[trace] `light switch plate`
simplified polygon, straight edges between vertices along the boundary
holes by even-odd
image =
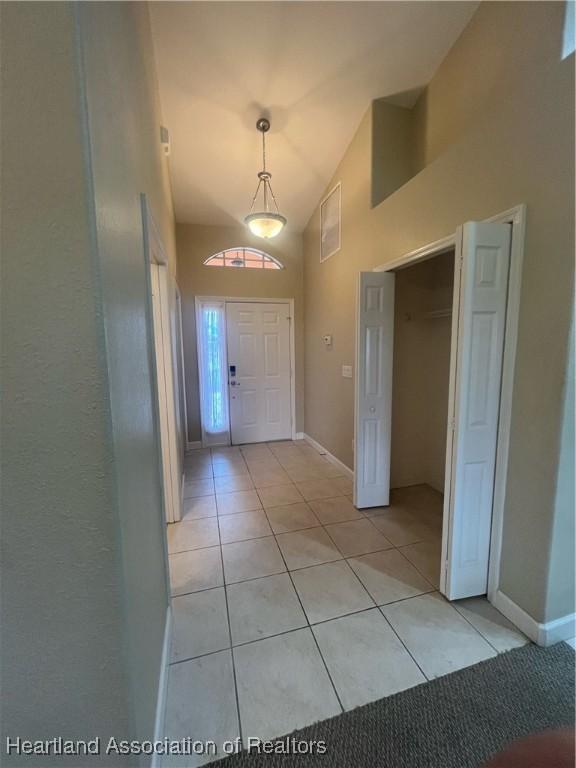
[[[352,378],[352,366],[350,365],[342,365],[342,377],[347,378]]]

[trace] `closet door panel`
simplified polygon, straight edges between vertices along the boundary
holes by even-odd
[[[461,253],[462,258],[456,365],[452,396],[453,412],[451,443],[451,466],[445,496],[443,549],[445,564],[441,578],[441,591],[451,600],[487,593],[487,585],[497,440],[510,256],[511,228],[508,224],[470,222],[463,227]]]
[[[357,309],[354,468],[354,504],[360,508],[388,505],[390,490],[391,417],[394,320],[394,274],[385,272],[369,272],[359,274]]]

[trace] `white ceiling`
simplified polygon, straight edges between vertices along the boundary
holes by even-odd
[[[163,119],[170,131],[172,148],[170,163],[177,222],[228,224],[243,220],[249,208],[261,163],[261,138],[254,126],[259,115],[270,117],[272,126],[267,138],[268,166],[273,175],[273,189],[292,230],[303,229],[372,99],[412,91],[426,84],[475,11],[477,2],[269,2],[154,2],[150,4]]]

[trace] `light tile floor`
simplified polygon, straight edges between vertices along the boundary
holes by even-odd
[[[305,442],[285,442],[193,451],[185,459],[184,518],[168,528],[174,622],[168,692],[166,735],[176,740],[188,736],[201,741],[276,736],[475,663],[529,641],[482,597],[449,604],[438,592],[443,496],[423,484],[393,491],[390,507],[358,511],[351,502],[352,483],[331,463]],[[163,766],[198,766],[214,757],[199,755],[193,758],[164,758]]]

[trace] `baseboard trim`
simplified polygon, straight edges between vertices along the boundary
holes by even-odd
[[[303,432],[296,432],[294,438],[296,440],[304,440],[305,438],[305,433]]]
[[[491,603],[537,645],[545,647],[553,645],[560,641],[572,639],[576,635],[576,614],[572,613],[558,619],[545,623],[538,622],[500,590],[497,590],[492,597]]]
[[[186,475],[184,470],[182,473],[181,479],[180,500],[179,507],[177,511],[179,515],[178,519],[174,519],[173,522],[179,522],[184,514],[184,494],[186,479]]]
[[[329,461],[339,468],[348,479],[353,479],[353,470],[351,469],[332,454],[312,437],[306,433],[303,433],[303,439],[307,442],[326,458]]]
[[[162,651],[156,710],[154,730],[154,740],[159,741],[163,740],[165,727],[165,718],[168,683],[170,654],[172,630],[172,619],[171,606],[167,607],[163,644]],[[154,753],[150,764],[151,768],[160,768],[161,760],[161,755]]]
[[[158,698],[156,702],[156,717],[154,723],[154,741],[162,741],[164,738],[164,725],[166,718],[166,699],[168,692],[168,675],[170,663],[170,648],[172,644],[172,610],[169,605],[166,611],[166,622],[164,626],[164,641],[162,644],[162,657],[160,661],[160,675],[158,683]],[[163,757],[155,753],[152,757],[150,764],[150,768],[159,768]]]
[[[186,446],[186,451],[196,450],[202,448],[202,442],[200,441],[187,441]]]

